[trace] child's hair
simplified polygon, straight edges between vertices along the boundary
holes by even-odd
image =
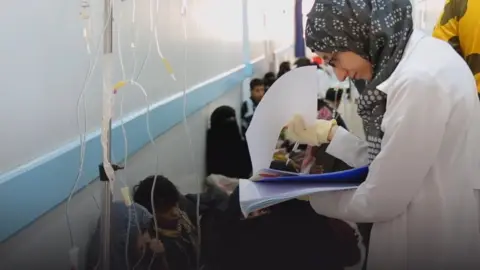
[[[264,75],[264,79],[265,81],[268,80],[274,80],[275,78],[275,73],[273,72],[268,72]]]
[[[338,89],[336,92],[334,88],[329,88],[331,89],[328,89],[325,96],[325,100],[327,100],[331,102],[340,102],[342,98],[343,92],[343,90],[342,89]]]
[[[258,78],[255,78],[251,80],[250,85],[250,89],[251,91],[254,90],[255,87],[260,86],[264,86],[264,82],[263,80]]]
[[[310,59],[303,57],[305,58],[298,58],[295,62],[294,64],[298,67],[296,68],[301,67],[315,65],[317,64],[313,63],[312,62]]]
[[[155,176],[153,175],[146,178],[133,188],[133,196],[134,202],[140,204],[148,210],[153,214],[153,208],[155,208],[155,212],[159,213],[163,213],[169,210],[173,207],[178,203],[180,199],[180,195],[178,190],[172,182],[165,177],[161,175]],[[154,207],[152,207],[151,194],[154,182],[155,181],[154,197],[153,201],[154,203]]]
[[[279,71],[277,75],[277,78],[279,78],[283,75],[291,70],[290,63],[291,62],[286,61],[284,62],[282,62],[279,67]]]

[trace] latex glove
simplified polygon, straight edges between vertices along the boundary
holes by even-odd
[[[295,198],[302,201],[307,201],[308,203],[309,199],[309,196],[307,195],[299,197]]]
[[[296,115],[288,124],[287,127],[286,136],[288,140],[305,144],[313,146],[319,146],[322,144],[327,143],[333,138],[333,134],[336,130],[335,128],[337,125],[335,120],[316,120],[315,124],[307,127],[304,120],[300,115]]]

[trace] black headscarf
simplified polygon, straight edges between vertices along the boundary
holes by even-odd
[[[234,178],[249,178],[252,170],[250,158],[246,141],[242,138],[236,118],[235,110],[228,106],[221,106],[212,113],[210,121],[210,128],[207,133],[207,174],[218,174]]]
[[[412,8],[410,0],[317,0],[308,16],[306,28],[306,43],[313,51],[331,53],[345,51],[351,51],[361,56],[372,63],[373,71],[372,79],[361,93],[359,102],[358,111],[363,120],[367,138],[370,144],[369,151],[369,157],[371,162],[379,152],[383,133],[380,127],[386,108],[386,94],[376,89],[378,85],[385,81],[394,71],[402,58],[405,48],[413,31]]]

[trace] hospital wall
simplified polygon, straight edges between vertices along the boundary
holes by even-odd
[[[0,72],[2,72],[0,134],[0,270],[33,269],[69,269],[68,253],[70,242],[65,213],[66,207],[65,201],[76,180],[80,162],[80,145],[79,134],[87,134],[83,173],[69,209],[75,243],[80,249],[81,270],[86,245],[97,221],[102,188],[97,176],[102,155],[99,134],[102,111],[102,71],[110,65],[102,60],[103,1],[90,1],[89,20],[79,18],[81,1],[46,0],[42,1],[27,0],[20,3],[9,0],[0,17],[0,25],[16,25],[5,28],[0,45]],[[167,176],[184,192],[196,192],[205,175],[205,139],[209,115],[217,106],[230,105],[238,111],[246,92],[244,86],[252,76],[260,76],[283,60],[293,60],[293,2],[275,0],[276,5],[270,5],[268,1],[222,0],[187,0],[187,36],[185,40],[181,14],[182,0],[165,0],[153,1],[115,0],[114,5],[112,83],[133,78],[142,88],[130,85],[119,89],[115,97],[112,137],[112,160],[124,164],[124,153],[129,154],[125,169],[117,173],[114,188],[114,200],[121,200],[119,189],[125,184],[131,187],[146,176],[157,173]],[[183,123],[183,92],[186,88],[186,109],[189,137]],[[90,66],[95,66],[86,87],[82,87]],[[85,111],[83,100],[77,102],[82,93],[85,98]],[[126,145],[122,127],[122,122],[126,135]]]

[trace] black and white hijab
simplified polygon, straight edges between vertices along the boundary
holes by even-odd
[[[306,44],[314,52],[334,53],[344,51],[351,51],[363,57],[373,65],[373,76],[371,81],[367,83],[365,89],[359,89],[360,95],[358,109],[358,113],[362,117],[367,140],[369,144],[369,158],[371,163],[380,150],[383,133],[381,129],[381,124],[386,108],[386,94],[376,89],[378,85],[388,79],[397,66],[401,59],[410,36],[413,31],[412,8],[410,0],[316,0],[314,6],[309,14],[306,26]]]

